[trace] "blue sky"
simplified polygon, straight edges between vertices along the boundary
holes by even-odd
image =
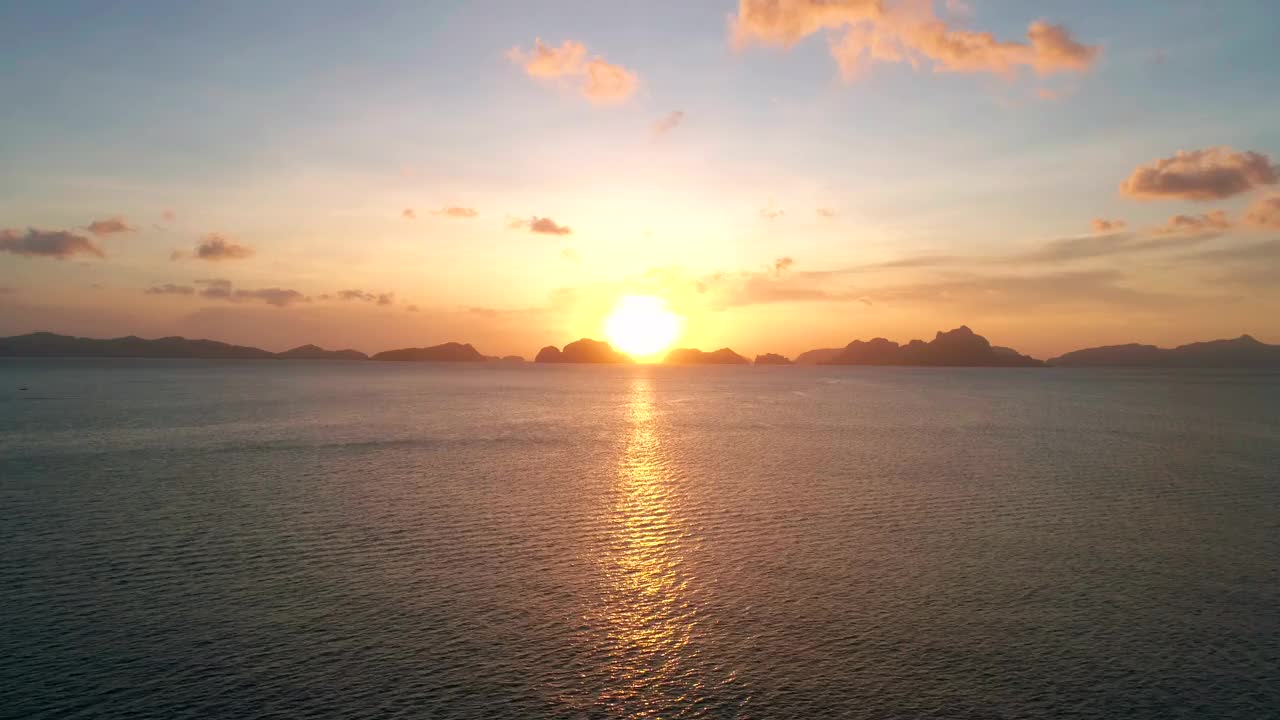
[[[1280,45],[1280,6],[1270,2],[970,2],[962,9],[940,1],[932,11],[952,28],[1022,41],[1033,20],[1061,23],[1075,41],[1101,50],[1087,69],[1050,73],[938,72],[928,61],[878,63],[851,83],[842,78],[829,46],[846,28],[823,28],[784,48],[761,42],[734,48],[730,28],[741,7],[727,2],[10,3],[0,8],[0,91],[7,100],[0,112],[0,228],[74,230],[103,217],[125,217],[134,231],[101,239],[106,258],[0,254],[0,328],[16,332],[48,320],[76,332],[236,331],[244,341],[275,337],[281,325],[322,333],[372,344],[446,339],[505,313],[523,313],[512,326],[476,328],[495,350],[527,353],[534,334],[590,335],[616,295],[639,287],[670,297],[697,330],[689,341],[791,351],[877,333],[904,340],[957,321],[987,321],[1000,342],[1052,353],[1063,333],[1082,344],[1107,340],[1189,341],[1188,333],[1280,335],[1273,290],[1255,286],[1231,291],[1234,323],[1223,323],[1221,290],[1202,286],[1217,269],[1150,272],[1157,255],[1099,258],[1099,271],[1124,272],[1123,287],[1219,303],[1188,323],[1185,308],[1052,306],[1019,315],[1018,308],[863,299],[841,287],[750,305],[651,283],[654,268],[688,286],[718,274],[746,278],[785,256],[799,272],[821,273],[924,255],[996,256],[1029,252],[1054,240],[1089,233],[1093,218],[1122,218],[1130,232],[1147,232],[1179,214],[1224,210],[1237,218],[1272,187],[1215,200],[1135,200],[1117,190],[1136,168],[1181,151],[1220,147],[1280,156],[1280,103],[1273,86]],[[568,40],[637,75],[638,84],[622,103],[588,103],[563,80],[532,77],[507,54],[538,39],[554,47]],[[144,293],[160,283],[192,284],[212,276],[246,287],[288,287],[316,300],[303,307],[260,307]],[[254,249],[244,262],[197,263],[169,259],[214,232]],[[319,296],[354,287],[396,294],[401,311],[320,303]],[[957,271],[936,269],[856,281],[868,289],[916,287]],[[551,217],[574,231],[548,239],[508,228],[511,218]],[[770,338],[755,332],[762,321],[797,315],[831,317]],[[1232,230],[1213,244],[1266,242],[1265,230]],[[447,205],[477,209],[475,221],[446,221],[430,213]],[[684,120],[657,136],[653,124],[675,110]],[[1065,329],[1051,336],[1027,331],[1046,322]],[[250,320],[202,326],[209,314]],[[792,276],[788,288],[823,278]]]

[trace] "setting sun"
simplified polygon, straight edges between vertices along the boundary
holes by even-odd
[[[680,317],[667,308],[665,300],[652,296],[625,296],[620,299],[605,323],[605,329],[608,340],[616,348],[633,356],[642,357],[655,354],[668,348],[679,336],[682,322]]]

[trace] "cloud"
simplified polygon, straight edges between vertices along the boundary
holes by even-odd
[[[405,219],[412,220],[416,219],[417,217],[415,210],[412,208],[406,208],[401,212],[401,217]]]
[[[411,304],[406,307],[406,311],[411,312],[419,312],[420,308],[415,304]]]
[[[568,235],[572,233],[571,227],[558,224],[550,218],[540,217],[534,216],[527,220],[516,218],[511,219],[508,224],[509,229],[519,229],[526,228],[532,233],[556,235]]]
[[[1099,48],[1077,42],[1064,27],[1040,21],[1029,24],[1025,41],[1000,41],[990,33],[955,29],[933,12],[933,3],[911,0],[739,0],[738,15],[731,20],[732,43],[740,49],[754,42],[788,47],[823,29],[844,33],[830,41],[830,51],[846,81],[855,79],[875,63],[909,63],[914,67],[929,66],[936,72],[990,73],[1008,75],[1023,66],[1041,75],[1089,69],[1099,56]]]
[[[633,95],[638,86],[638,76],[632,71],[620,65],[610,63],[598,56],[588,59],[585,45],[572,41],[566,41],[558,47],[549,46],[537,38],[534,48],[529,53],[517,47],[507,53],[508,59],[522,67],[530,77],[570,82],[588,100],[597,104],[617,104],[625,101]]]
[[[785,211],[783,210],[776,209],[772,206],[760,210],[760,215],[763,219],[771,221],[776,219],[785,215]]]
[[[1162,227],[1155,232],[1167,234],[1193,232],[1207,232],[1218,233],[1223,232],[1231,228],[1232,224],[1226,213],[1220,209],[1212,212],[1195,215],[1188,215],[1180,214],[1174,216]]]
[[[50,257],[60,260],[82,255],[104,258],[104,253],[91,239],[68,231],[53,231],[28,228],[25,233],[11,229],[0,230],[0,251],[30,257]]]
[[[378,293],[366,292],[359,289],[341,290],[336,295],[337,299],[344,301],[356,301],[374,303],[380,306],[390,305],[394,303],[394,292],[386,293]]]
[[[204,286],[204,289],[200,291],[200,295],[207,298],[216,299],[230,299],[232,296],[232,285],[229,280],[221,279],[207,279],[203,280],[197,280],[195,284]]]
[[[1248,208],[1244,216],[1245,223],[1256,227],[1280,229],[1280,194],[1274,194],[1258,199]]]
[[[118,216],[91,222],[86,228],[91,233],[96,236],[101,237],[113,234],[127,232],[133,232],[137,229],[128,225],[126,219]]]
[[[816,209],[816,214],[821,217],[826,218],[835,218],[838,214],[835,210],[828,208],[823,208],[821,207]]]
[[[215,233],[205,235],[196,245],[191,257],[208,261],[217,261],[243,259],[250,257],[254,252],[252,248],[238,244],[222,235]],[[178,260],[187,256],[180,251],[175,251],[171,256],[171,260]]]
[[[433,214],[454,218],[464,218],[468,219],[477,217],[479,214],[477,210],[470,208],[464,207],[448,206],[437,211]]]
[[[154,286],[143,291],[146,295],[167,296],[196,296],[207,299],[236,303],[253,302],[260,302],[277,307],[286,307],[296,303],[309,302],[309,298],[297,290],[275,287],[256,289],[236,289],[230,280],[218,278],[196,280],[192,286],[169,283]]]
[[[190,296],[195,294],[195,288],[191,286],[176,285],[171,283],[167,283],[163,285],[147,288],[144,292],[149,295],[175,295]]]
[[[175,212],[171,210],[166,210],[162,212],[162,219],[167,222],[171,223],[175,221],[177,216]]]
[[[1120,194],[1137,199],[1178,199],[1202,201],[1224,199],[1262,186],[1275,184],[1278,180],[1277,168],[1265,154],[1250,151],[1237,152],[1228,147],[1214,147],[1200,150],[1180,151],[1172,157],[1159,159],[1137,168],[1120,186]]]
[[[685,112],[677,110],[669,113],[654,123],[652,127],[652,131],[655,136],[660,136],[674,129],[682,123],[685,117]]]
[[[1123,230],[1127,224],[1124,220],[1113,220],[1101,218],[1094,218],[1091,222],[1091,227],[1095,233],[1108,233]]]
[[[308,300],[303,294],[295,290],[274,287],[254,290],[236,290],[232,298],[233,301],[250,300],[260,300],[270,305],[278,307],[283,307],[296,303]]]
[[[790,257],[782,257],[775,259],[773,265],[773,269],[775,276],[779,276],[784,272],[790,269],[795,263],[794,259]]]

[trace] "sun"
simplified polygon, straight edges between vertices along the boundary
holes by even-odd
[[[680,335],[682,318],[667,308],[665,300],[652,296],[623,296],[605,321],[605,332],[610,343],[616,348],[632,356],[641,357],[652,355],[668,348]]]

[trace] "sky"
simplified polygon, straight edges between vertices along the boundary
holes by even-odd
[[[74,2],[49,0],[0,6],[0,335],[46,330],[95,337],[185,335],[281,350],[304,343],[366,351],[468,341],[487,354],[533,356],[542,346],[602,335],[606,319],[621,297],[652,294],[683,319],[680,346],[788,354],[882,336],[901,342],[965,324],[997,343],[1044,359],[1079,347],[1130,342],[1171,345],[1243,334],[1280,343],[1280,6],[1269,0],[1077,0],[701,0],[697,2],[548,1]]]

